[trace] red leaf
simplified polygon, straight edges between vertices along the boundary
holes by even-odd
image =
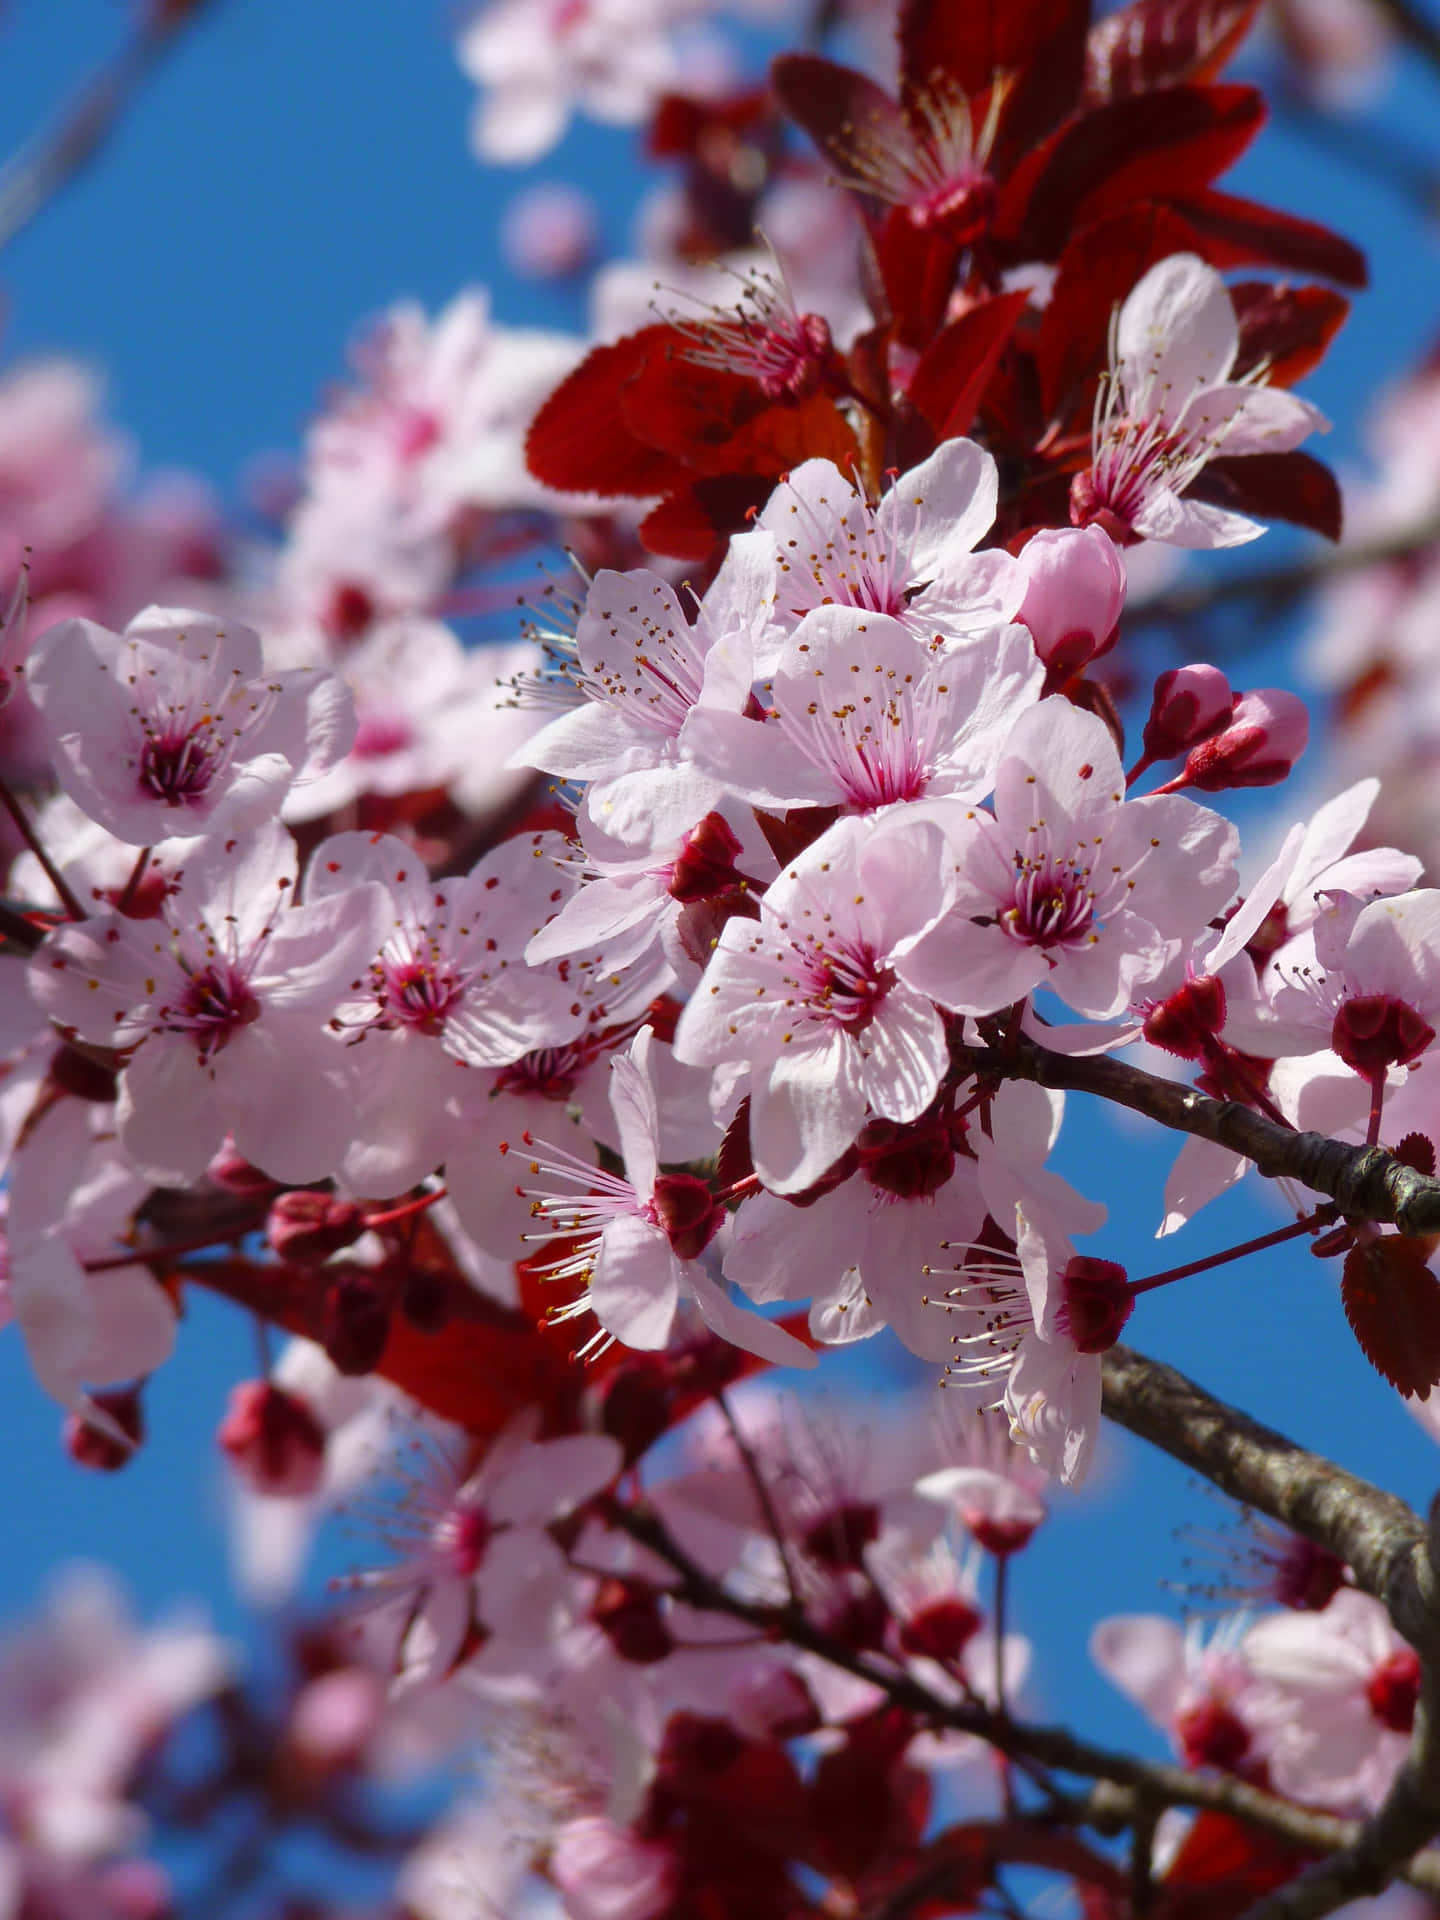
[[[1258,10],[1258,0],[1133,0],[1132,4],[1098,22],[1090,31],[1086,55],[1086,100],[1093,105],[1180,83],[1206,81],[1218,73],[1252,24]]]
[[[1090,0],[902,0],[897,26],[901,54],[902,98],[909,104],[940,76],[972,100],[990,89],[998,74],[1010,76],[997,147],[1000,160],[1029,148],[1073,111],[1083,85]]]
[[[771,405],[755,382],[738,373],[702,366],[690,357],[694,345],[673,329],[650,329],[653,337],[645,358],[619,392],[620,417],[637,440],[670,456],[685,469],[707,474],[734,470],[727,453],[740,433]]]
[[[706,561],[726,538],[745,527],[750,510],[764,504],[773,488],[772,478],[741,475],[725,475],[700,479],[662,500],[642,521],[638,530],[641,540],[652,553],[698,563]]]
[[[1166,206],[1144,201],[1087,228],[1064,248],[1051,299],[1042,318],[1037,354],[1046,420],[1065,420],[1078,413],[1088,433],[1095,381],[1107,362],[1110,317],[1152,265],[1174,253],[1196,250],[1196,237],[1181,217]]]
[[[632,430],[623,407],[626,391],[646,365],[652,350],[675,333],[669,326],[654,326],[593,350],[545,402],[530,427],[525,453],[531,473],[546,484],[565,491],[589,492],[608,497],[645,497],[662,493],[685,478],[683,466]]]
[[[1029,301],[1027,292],[1020,290],[980,301],[944,328],[923,354],[909,383],[908,398],[925,414],[941,439],[964,436],[969,430],[992,373]]]
[[[1230,290],[1239,321],[1240,343],[1231,378],[1239,378],[1258,365],[1267,366],[1270,384],[1289,387],[1316,366],[1350,311],[1350,301],[1329,289],[1314,286],[1290,287],[1259,282],[1233,284]]]
[[[1185,194],[1179,210],[1203,238],[1203,256],[1218,268],[1255,264],[1268,264],[1304,273],[1312,273],[1358,289],[1368,285],[1368,269],[1363,252],[1325,226],[1210,188]],[[1167,196],[1174,190],[1163,186],[1156,191]]]
[[[1422,1244],[1402,1236],[1389,1235],[1352,1249],[1344,1262],[1341,1294],[1346,1317],[1365,1355],[1382,1375],[1404,1396],[1425,1396],[1440,1380],[1440,1282],[1428,1269]]]
[[[1187,492],[1196,498],[1268,521],[1278,518],[1308,528],[1335,542],[1340,537],[1343,509],[1339,487],[1331,471],[1311,455],[1298,451],[1220,457],[1210,461]]]
[[[724,1134],[716,1160],[715,1177],[717,1185],[723,1190],[754,1174],[749,1128],[750,1112],[750,1097],[748,1093],[741,1101]]]
[[[1266,120],[1264,100],[1254,88],[1229,85],[1172,88],[1097,107],[1069,124],[1027,159],[1004,189],[994,231],[1018,258],[1056,259],[1077,230],[1138,200],[1182,198],[1201,194],[1211,179],[1239,159]]]
[[[1222,1814],[1205,1810],[1197,1815],[1163,1878],[1163,1894],[1153,1920],[1236,1920],[1268,1892],[1294,1878],[1305,1863],[1305,1857],[1278,1840]]]
[[[903,207],[891,209],[873,239],[874,258],[883,288],[883,297],[901,342],[921,352],[943,325],[956,279],[956,269],[964,248],[942,228],[923,230],[913,225]]]
[[[927,1777],[904,1763],[903,1752],[914,1732],[913,1721],[898,1709],[885,1708],[846,1725],[844,1743],[821,1756],[812,1786],[813,1820],[823,1869],[853,1880],[893,1850],[917,1844],[923,1830],[929,1801]]]
[[[857,134],[889,150],[908,143],[908,132],[898,104],[866,75],[812,54],[791,54],[778,57],[771,65],[771,82],[782,109],[807,133],[820,151],[848,175],[852,165]]]

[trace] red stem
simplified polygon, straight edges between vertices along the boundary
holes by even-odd
[[[1128,1291],[1134,1296],[1280,1244],[1304,1234],[1314,1232],[1318,1226],[1330,1223],[1337,1211],[1333,1204],[1326,1204],[1294,1223],[1212,1255],[1129,1284]]]

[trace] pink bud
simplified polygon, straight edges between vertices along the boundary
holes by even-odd
[[[289,1728],[290,1743],[305,1762],[320,1770],[355,1765],[362,1757],[385,1709],[385,1689],[378,1675],[365,1668],[354,1666],[337,1668],[306,1683],[294,1701]]]
[[[241,1196],[258,1199],[275,1191],[278,1183],[245,1160],[235,1149],[229,1139],[211,1161],[207,1170],[207,1178],[227,1192]]]
[[[1155,684],[1151,712],[1141,739],[1146,761],[1166,760],[1192,748],[1220,729],[1231,718],[1234,698],[1227,678],[1218,668],[1199,663],[1161,673]]]
[[[1062,683],[1114,644],[1126,593],[1126,573],[1114,543],[1098,524],[1081,529],[1045,529],[1034,535],[1018,556],[1028,582],[1019,618],[1032,634],[1037,655],[1047,666],[1047,690]]]
[[[241,1383],[232,1390],[227,1414],[216,1438],[239,1475],[253,1492],[297,1498],[314,1492],[324,1471],[326,1435],[314,1413],[302,1398],[261,1379]]]
[[[283,1258],[300,1265],[318,1264],[358,1239],[365,1229],[363,1213],[354,1203],[320,1191],[302,1189],[281,1193],[271,1206],[265,1234],[272,1249]]]
[[[1269,786],[1285,779],[1305,749],[1308,738],[1308,715],[1304,702],[1291,693],[1276,689],[1263,689],[1238,696],[1228,726],[1192,750],[1179,783],[1210,793],[1238,787]]]

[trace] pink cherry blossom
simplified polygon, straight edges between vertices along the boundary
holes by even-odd
[[[713,1333],[778,1364],[814,1366],[816,1355],[790,1334],[734,1302],[698,1259],[725,1221],[724,1212],[694,1175],[661,1173],[658,1159],[659,1115],[651,1062],[653,1031],[646,1027],[611,1064],[610,1096],[623,1153],[625,1177],[609,1174],[544,1140],[507,1143],[534,1182],[544,1176],[562,1187],[520,1185],[537,1226],[522,1238],[536,1246],[559,1241],[563,1249],[547,1265],[552,1277],[577,1282],[583,1290],[556,1313],[559,1318],[592,1310],[601,1328],[601,1345],[614,1338],[633,1348],[658,1350],[667,1344],[681,1297],[690,1298]]]
[[[756,1172],[774,1192],[797,1192],[814,1183],[854,1141],[868,1112],[903,1123],[919,1118],[934,1097],[949,1058],[943,1023],[930,1001],[896,974],[900,959],[940,916],[947,903],[944,839],[931,823],[896,814],[842,819],[802,854],[766,892],[759,923],[735,918],[726,923],[704,977],[681,1016],[675,1040],[678,1057],[697,1065],[745,1064],[750,1068],[751,1142]]]
[[[1161,1615],[1135,1615],[1106,1619],[1094,1630],[1090,1651],[1097,1665],[1169,1738],[1188,1767],[1215,1766],[1230,1772],[1265,1760],[1272,1743],[1259,1675],[1247,1656],[1246,1617],[1233,1616],[1206,1634],[1194,1620],[1184,1629]]]
[[[978,800],[990,791],[1002,743],[1014,722],[1039,693],[1043,672],[1024,627],[1009,625],[964,648],[947,648],[942,637],[917,638],[914,621],[845,605],[829,605],[808,612],[786,640],[766,689],[771,717],[761,722],[716,705],[691,714],[681,740],[705,772],[748,801],[777,811],[796,806],[836,806],[868,812],[900,802],[936,797]]]
[[[1277,1791],[1303,1802],[1345,1812],[1369,1813],[1379,1804],[1408,1755],[1420,1683],[1419,1659],[1412,1647],[1397,1633],[1383,1604],[1355,1589],[1343,1587],[1322,1612],[1284,1612],[1259,1621],[1244,1639],[1244,1654],[1255,1675],[1266,1686],[1273,1745],[1270,1757],[1271,1778]]]
[[[3,1252],[8,1273],[5,1296],[38,1382],[59,1403],[114,1439],[119,1431],[90,1398],[89,1389],[145,1377],[170,1358],[177,1332],[175,1308],[148,1268],[137,1264],[110,1265],[124,1253],[122,1239],[148,1189],[117,1154],[108,1110],[77,1100],[62,1100],[34,1124],[10,1169]],[[106,1261],[102,1271],[88,1271],[86,1261]]]
[[[1072,517],[1078,525],[1101,524],[1118,537],[1141,537],[1192,548],[1226,547],[1257,538],[1265,528],[1243,514],[1185,496],[1187,489],[1214,456],[1284,452],[1328,424],[1314,407],[1288,392],[1266,386],[1258,373],[1231,380],[1240,335],[1230,294],[1218,274],[1194,254],[1175,254],[1151,267],[1127,297],[1114,322],[1110,368],[1097,398],[1091,469],[1077,477],[1072,493]]]
[[[199,842],[156,921],[111,915],[57,927],[30,963],[30,989],[40,1005],[64,1029],[100,1046],[131,1050],[120,1075],[117,1120],[120,1143],[131,1164],[161,1184],[181,1185],[201,1174],[229,1131],[243,1156],[281,1179],[305,1183],[334,1172],[351,1143],[354,1128],[353,1071],[348,1051],[324,1026],[348,986],[383,944],[386,897],[378,887],[359,885],[338,896],[301,907],[289,903],[295,876],[295,848],[283,829],[273,824],[246,840]]]
[[[526,1410],[493,1439],[474,1471],[467,1471],[461,1438],[416,1436],[416,1460],[375,1515],[376,1526],[397,1558],[392,1564],[353,1576],[352,1586],[373,1598],[392,1598],[405,1603],[401,1658],[416,1677],[443,1678],[457,1664],[474,1629],[542,1645],[568,1576],[560,1553],[545,1528],[588,1500],[617,1474],[623,1461],[619,1444],[604,1435],[575,1435],[537,1444],[535,1410]]]
[[[995,784],[994,814],[952,806],[931,813],[947,826],[952,850],[952,904],[944,919],[896,963],[902,980],[958,1012],[992,1013],[1044,985],[1078,1012],[1099,1020],[1115,1017],[1227,900],[1233,888],[1238,835],[1220,816],[1174,795],[1126,801],[1123,772],[1110,733],[1097,718],[1053,697],[1024,713],[1005,744]]]
[[[1001,550],[973,551],[993,525],[999,490],[993,456],[968,439],[946,440],[923,464],[900,475],[874,505],[829,460],[813,459],[799,465],[771,496],[756,524],[776,537],[780,555],[779,638],[808,612],[828,604],[856,607],[900,620],[924,643],[938,636],[953,646],[1014,618],[1025,595],[1025,576],[1018,562]]]
[[[321,773],[349,748],[355,730],[349,695],[332,675],[300,669],[279,675],[265,672],[259,636],[246,626],[179,609],[149,608],[118,635],[85,619],[62,621],[38,637],[26,667],[26,686],[46,725],[60,782],[79,806],[121,840],[144,846],[174,835],[243,830],[277,814],[292,783],[301,775]]]
[[[383,938],[344,990],[330,1022],[352,1053],[360,1106],[355,1143],[342,1165],[346,1178],[363,1193],[398,1194],[429,1173],[463,1131],[457,1069],[505,1067],[540,1046],[569,1042],[586,1023],[587,1002],[552,970],[531,970],[523,960],[525,946],[563,896],[555,861],[564,844],[559,834],[525,834],[504,842],[466,875],[433,882],[414,850],[392,836],[345,833],[327,839],[314,851],[307,874],[308,900],[342,904],[352,889],[383,890],[389,911]]]

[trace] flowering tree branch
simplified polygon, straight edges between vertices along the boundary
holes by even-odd
[[[1354,1146],[1313,1132],[1288,1130],[1237,1102],[1217,1100],[1192,1088],[1106,1056],[1068,1056],[1044,1047],[1022,1035],[1003,1048],[971,1050],[966,1056],[972,1071],[999,1079],[1026,1079],[1054,1090],[1087,1092],[1124,1106],[1174,1130],[1194,1134],[1245,1156],[1268,1178],[1290,1178],[1333,1199],[1347,1215],[1395,1225],[1404,1233],[1418,1235],[1440,1231],[1440,1180],[1420,1174],[1380,1148]]]

